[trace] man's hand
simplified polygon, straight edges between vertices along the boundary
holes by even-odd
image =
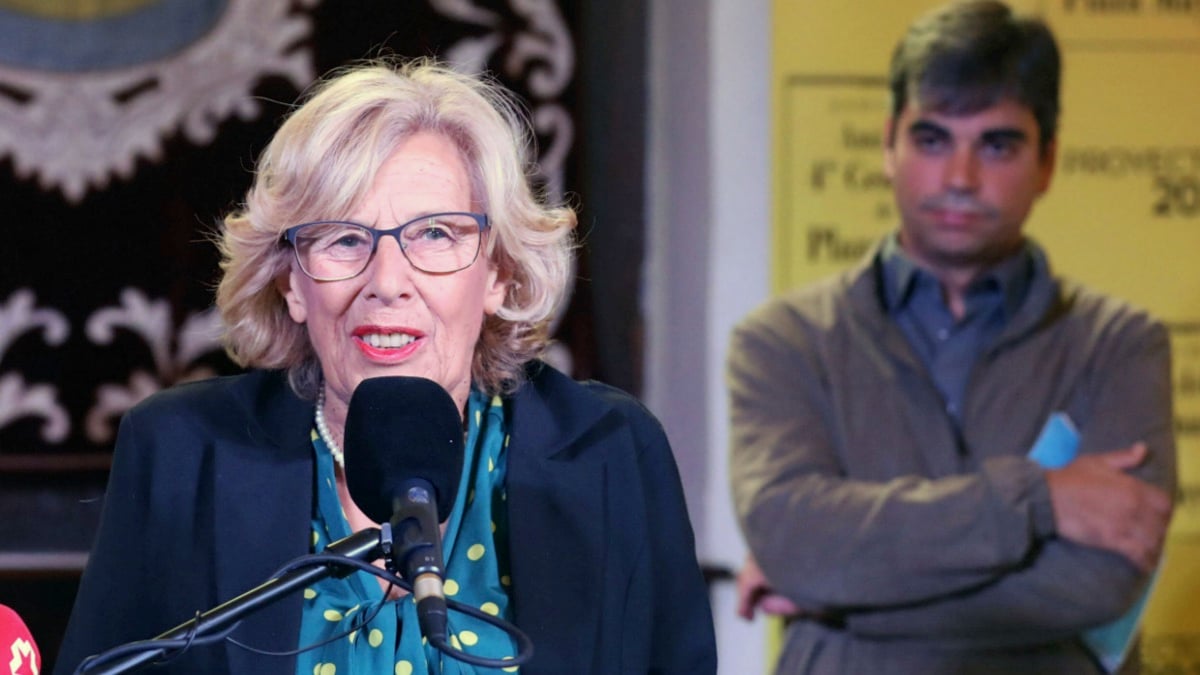
[[[1147,457],[1148,451],[1144,443],[1136,443],[1128,448],[1105,453],[1080,456],[1063,468],[1046,472],[1058,535],[1081,544],[1120,553],[1141,570],[1148,572],[1154,568],[1160,554],[1173,507],[1171,496],[1160,489],[1125,473],[1139,466]]]
[[[747,553],[745,564],[737,575],[738,615],[747,620],[753,620],[756,607],[769,615],[792,616],[800,613],[799,607],[782,595],[774,593],[754,558]]]

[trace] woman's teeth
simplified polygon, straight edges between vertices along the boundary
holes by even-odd
[[[400,348],[410,343],[416,339],[414,335],[399,333],[394,333],[390,334],[365,334],[360,338],[367,344],[375,348]]]

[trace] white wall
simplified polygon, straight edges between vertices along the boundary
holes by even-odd
[[[727,453],[728,424],[722,369],[732,324],[768,296],[770,216],[769,0],[655,0],[651,3],[648,204],[649,239],[643,305],[647,335],[645,400],[665,425],[680,463],[702,562],[736,569],[745,552],[734,518],[728,488]],[[722,675],[765,674],[765,627],[761,621],[750,625],[735,616],[733,583],[714,586],[714,610]]]

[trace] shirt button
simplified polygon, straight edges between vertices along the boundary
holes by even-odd
[[[943,328],[937,331],[936,336],[938,340],[943,341],[947,340],[950,335],[949,329]]]

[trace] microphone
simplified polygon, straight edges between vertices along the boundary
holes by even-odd
[[[439,525],[451,513],[462,471],[464,436],[461,415],[451,396],[438,384],[425,378],[392,376],[365,379],[354,391],[348,409],[345,430],[345,475],[351,498],[372,521],[389,524],[395,546],[388,556],[389,565],[412,584],[422,634],[434,644],[446,643],[447,610],[442,588],[445,575]]]
[[[7,665],[11,670],[11,675],[38,675],[41,670],[41,659],[39,651],[28,628],[16,612],[10,608],[0,604],[0,667]]]

